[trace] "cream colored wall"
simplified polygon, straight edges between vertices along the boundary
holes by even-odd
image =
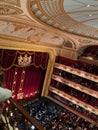
[[[59,55],[63,57],[64,57],[75,60],[77,59],[78,55],[77,51],[73,49],[67,48],[63,48],[65,49],[61,49],[61,51]]]
[[[77,59],[79,54],[78,54],[80,49],[86,46],[97,45],[98,45],[98,40],[93,39],[89,38],[85,38],[85,37],[78,36],[71,34],[67,34],[65,38],[66,40],[67,38],[66,42],[68,40],[72,42],[72,48],[68,47],[66,47],[63,43],[62,49],[61,47],[59,52],[60,52],[58,55],[68,58],[76,60]]]
[[[2,25],[4,26],[6,25],[6,29],[3,27],[1,30],[0,37],[4,39],[7,39],[20,42],[29,43],[31,45],[38,46],[40,49],[40,47],[44,47],[44,48],[53,50],[53,51],[55,55],[56,56],[60,55],[61,56],[73,59],[77,59],[78,55],[78,52],[82,47],[92,45],[98,45],[98,40],[90,39],[92,38],[87,38],[80,36],[75,35],[70,33],[64,32],[58,29],[54,28],[50,26],[46,26],[42,24],[39,25],[38,23],[33,21],[33,22],[29,19],[23,20],[25,19],[16,18],[16,17],[12,19],[13,18],[7,17],[6,20],[4,16],[0,17],[0,21],[7,23]],[[72,44],[72,48],[68,47],[65,45],[67,41],[70,41]],[[14,29],[13,33],[12,31],[11,33],[9,29],[9,25],[11,25],[10,27],[13,27]],[[11,45],[12,44],[8,45],[11,46]]]

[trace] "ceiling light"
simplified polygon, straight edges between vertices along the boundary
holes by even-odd
[[[87,5],[87,7],[90,7],[90,5]]]
[[[92,15],[93,14],[89,14],[90,18]]]

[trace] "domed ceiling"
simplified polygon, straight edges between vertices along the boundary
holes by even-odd
[[[75,34],[84,36],[93,38],[98,39],[98,0],[30,0],[28,4],[30,7],[29,11],[32,16],[33,17],[37,18],[38,21],[44,23],[59,29],[63,31],[66,31]]]
[[[39,42],[46,43],[46,42],[54,44],[59,46],[63,45],[67,38],[65,38],[66,35],[72,33],[70,34],[74,34],[87,37],[87,38],[92,38],[94,41],[92,44],[94,43],[94,45],[96,40],[97,43],[98,37],[98,0],[0,0],[0,36],[3,35],[12,37],[21,38],[27,41],[34,41],[34,43]],[[79,43],[83,44],[86,41],[86,43],[88,42],[92,42],[91,39],[89,40],[83,40],[79,39]],[[59,32],[60,33],[56,33],[58,28]],[[72,35],[70,36],[74,36],[76,35]],[[67,32],[69,33],[64,33]]]

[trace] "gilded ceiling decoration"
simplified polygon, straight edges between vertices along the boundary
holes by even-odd
[[[0,15],[14,15],[21,14],[23,11],[17,6],[21,5],[19,3],[19,1],[15,0],[16,1],[10,0],[0,0]]]
[[[20,6],[20,0],[0,0],[0,2],[4,2],[3,3],[7,2],[7,3],[15,5]]]
[[[29,3],[29,7],[30,7],[29,11],[32,17],[34,18],[34,17],[42,23],[49,24],[47,25],[52,26],[59,29],[63,31],[66,31],[71,33],[88,37],[96,39],[98,39],[98,1],[96,0],[61,0],[30,0]]]
[[[97,42],[98,36],[98,11],[97,9],[98,5],[98,1],[90,0],[89,1],[85,0],[33,0],[24,0],[24,3],[23,0],[0,0],[0,37],[8,36],[9,39],[14,38],[14,39],[35,44],[39,44],[47,46],[62,47],[66,47],[79,48],[85,45],[92,44],[98,44],[98,40]],[[72,41],[74,41],[74,45],[72,44],[67,43],[66,44],[67,40]],[[83,37],[76,37],[78,36],[77,35],[84,36],[89,37],[94,39],[90,39]],[[69,33],[78,34],[76,35],[69,35],[71,34]],[[91,16],[88,16],[88,12],[89,14]],[[74,47],[75,43],[76,46]]]
[[[56,34],[49,32],[48,32],[45,30],[39,29],[36,27],[34,27],[23,24],[12,22],[4,21],[0,21],[0,35],[4,35],[11,36],[24,39],[24,41],[32,42],[35,43],[42,42],[46,43],[50,43],[57,46],[62,46],[64,41],[64,38]]]

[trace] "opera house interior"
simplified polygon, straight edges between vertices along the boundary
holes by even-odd
[[[12,93],[12,97],[8,100],[4,102],[1,102],[2,106],[2,110],[0,122],[0,130],[98,130],[98,0],[0,0],[0,87],[9,89]]]

